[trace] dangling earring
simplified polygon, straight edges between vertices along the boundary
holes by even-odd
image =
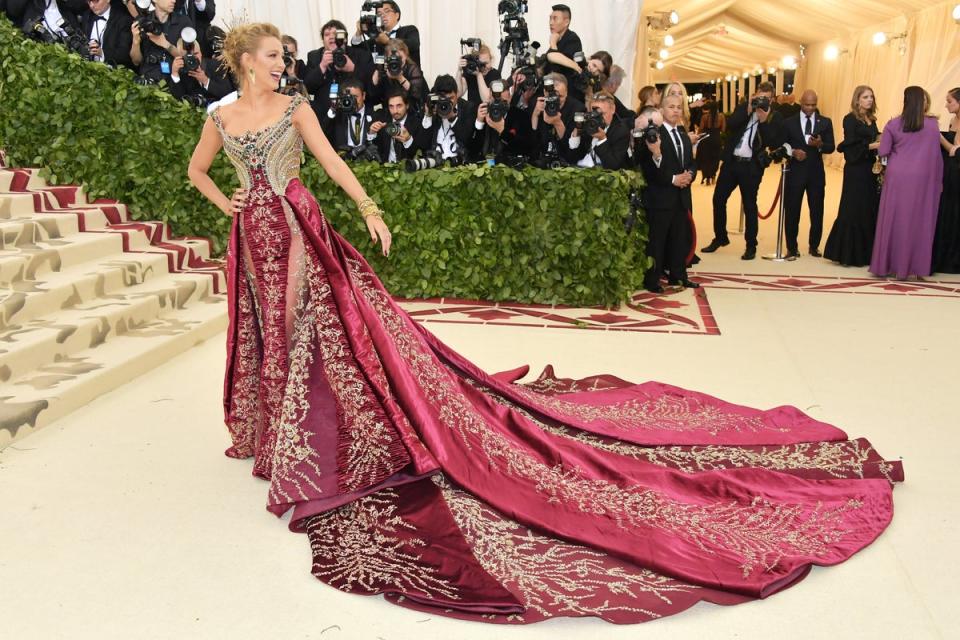
[[[253,84],[255,83],[255,69],[250,67],[249,71],[250,79],[250,83]]]

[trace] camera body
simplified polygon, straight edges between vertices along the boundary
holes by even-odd
[[[771,164],[775,163],[779,164],[789,159],[792,155],[793,150],[790,145],[785,143],[781,146],[771,151],[765,150],[759,155],[758,159],[761,165],[764,169],[768,168]]]
[[[381,162],[380,153],[374,145],[362,144],[347,150],[344,156],[351,160],[361,162]]]
[[[348,57],[346,52],[347,32],[339,29],[336,31],[335,40],[336,48],[333,52],[333,65],[337,70],[344,68],[348,62]]]
[[[591,112],[577,113],[574,117],[574,122],[582,131],[586,136],[591,137],[601,130],[605,128],[606,124],[600,111],[589,111]]]
[[[336,111],[345,114],[354,114],[359,110],[359,106],[357,98],[353,94],[345,90],[338,95],[336,105]]]
[[[93,56],[90,52],[89,45],[89,40],[68,22],[62,21],[59,27],[67,34],[62,40],[67,49],[78,54],[86,60],[93,60]]]
[[[491,91],[494,99],[488,105],[488,116],[492,122],[499,122],[505,119],[509,111],[509,105],[507,101],[502,98],[505,87],[503,80],[497,80],[491,83]]]
[[[196,44],[197,34],[196,30],[191,27],[186,27],[181,32],[181,38],[183,41],[185,49],[184,64],[185,71],[189,73],[198,70],[201,63],[199,58],[196,54],[197,49]]]
[[[404,64],[402,58],[398,52],[394,51],[385,57],[385,67],[388,74],[394,76],[400,75],[402,72]]]
[[[428,105],[430,112],[442,118],[447,118],[454,113],[456,106],[454,102],[449,97],[436,94],[428,94]]]
[[[750,105],[753,110],[757,110],[770,111],[771,106],[771,102],[769,97],[765,96],[755,96],[751,101]]]
[[[558,116],[562,108],[560,98],[556,91],[553,80],[549,78],[545,78],[543,83],[545,95],[545,104],[544,111],[547,116],[552,117]]]
[[[137,14],[136,21],[142,33],[157,36],[161,35],[163,31],[163,23],[161,23],[152,9],[150,0],[136,0],[136,4]]]
[[[651,121],[643,128],[634,129],[632,133],[635,142],[642,142],[652,144],[656,144],[660,139],[660,133],[659,126]]]
[[[360,32],[369,37],[374,38],[380,34],[383,30],[383,23],[378,11],[383,6],[383,2],[379,0],[371,0],[363,3],[361,15],[359,21]]]
[[[468,54],[461,57],[466,61],[466,65],[464,68],[464,73],[469,74],[475,74],[479,71],[480,65],[480,60],[478,55],[474,54]]]
[[[398,136],[402,133],[403,129],[400,123],[395,121],[390,121],[384,128],[385,133],[388,137],[393,138]]]
[[[183,101],[195,107],[200,108],[205,108],[207,105],[207,99],[203,96],[195,94],[188,94],[183,97]]]
[[[600,77],[592,73],[588,67],[588,60],[582,51],[574,54],[573,60],[580,66],[580,72],[573,76],[572,81],[573,85],[579,90],[585,93],[590,90],[596,93],[602,90],[602,81]]]

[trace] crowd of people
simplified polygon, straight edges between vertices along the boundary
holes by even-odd
[[[846,265],[866,266],[879,276],[927,276],[933,271],[960,272],[960,220],[956,152],[959,90],[950,92],[945,106],[953,116],[949,131],[941,133],[929,112],[932,101],[919,86],[906,89],[902,114],[879,132],[874,92],[867,86],[857,87],[837,145],[832,120],[820,113],[816,92],[777,96],[773,85],[764,81],[728,115],[713,98],[692,101],[681,83],[640,89],[637,114],[615,97],[626,74],[604,50],[585,56],[568,5],[553,5],[549,18],[550,39],[546,54],[515,59],[514,69],[501,78],[490,43],[464,38],[456,75],[439,75],[430,83],[420,64],[420,31],[404,23],[398,2],[377,2],[351,33],[343,21],[332,19],[321,28],[322,46],[301,58],[297,40],[283,36],[286,68],[278,90],[308,97],[330,142],[346,159],[404,164],[408,170],[486,161],[514,166],[605,168],[642,171],[647,183],[643,201],[650,227],[649,254],[654,264],[644,279],[648,290],[661,293],[664,284],[694,287],[685,270],[698,260],[690,188],[699,173],[701,184],[713,186],[713,239],[700,250],[710,254],[730,244],[727,232],[727,201],[739,189],[746,223],[744,261],[756,258],[759,222],[758,193],[765,170],[773,161],[789,162],[784,201],[787,258],[800,257],[798,235],[804,196],[810,213],[809,254]],[[224,32],[211,24],[216,15],[215,0],[0,0],[0,8],[33,38],[62,43],[95,62],[133,69],[143,83],[164,83],[173,95],[203,107],[236,100],[236,83],[219,59]],[[844,178],[838,216],[821,255],[826,180],[823,157],[836,151],[845,154]]]

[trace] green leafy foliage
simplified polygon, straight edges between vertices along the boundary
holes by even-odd
[[[409,298],[444,297],[557,304],[614,305],[624,300],[640,286],[646,265],[647,228],[642,216],[632,233],[625,232],[629,189],[642,185],[642,178],[634,172],[565,169],[556,171],[480,166],[437,169],[408,175],[395,167],[361,163],[353,169],[368,192],[384,209],[395,240],[390,259],[383,258],[371,241],[355,206],[312,158],[303,166],[302,181],[316,196],[332,224],[369,259],[392,293]],[[0,143],[14,166],[42,166],[45,178],[55,184],[83,184],[90,197],[114,198],[128,205],[135,219],[158,219],[170,223],[177,234],[211,237],[220,249],[224,248],[231,220],[204,199],[187,180],[186,167],[204,121],[205,113],[174,99],[161,89],[135,85],[132,72],[87,63],[62,48],[29,42],[5,19],[0,17]],[[239,185],[235,172],[222,153],[209,172],[226,194]]]

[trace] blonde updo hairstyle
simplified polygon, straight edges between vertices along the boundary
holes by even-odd
[[[254,54],[264,38],[271,37],[281,40],[282,34],[276,26],[268,23],[251,23],[236,26],[229,30],[224,39],[223,44],[221,59],[233,76],[238,86],[242,86],[246,80],[242,63],[242,57],[244,53]]]

